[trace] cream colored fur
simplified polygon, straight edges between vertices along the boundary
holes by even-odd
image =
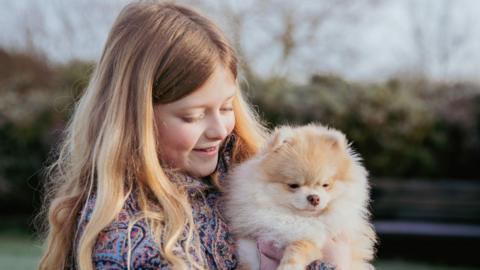
[[[266,241],[274,240],[277,245],[286,248],[279,269],[303,269],[313,261],[322,259],[321,250],[327,239],[341,235],[346,236],[351,242],[352,254],[351,269],[369,269],[373,268],[369,262],[374,256],[375,234],[369,221],[368,203],[369,199],[369,186],[367,178],[367,172],[361,164],[358,157],[350,148],[344,135],[340,131],[312,124],[307,126],[297,127],[286,126],[276,129],[262,149],[257,155],[234,168],[229,177],[226,195],[226,213],[233,231],[240,243],[239,247],[240,264],[245,269],[259,269],[258,253],[253,251],[256,239],[261,238]]]

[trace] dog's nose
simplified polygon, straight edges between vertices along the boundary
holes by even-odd
[[[315,206],[319,205],[320,201],[320,199],[318,195],[312,194],[307,196],[307,199],[311,205]]]

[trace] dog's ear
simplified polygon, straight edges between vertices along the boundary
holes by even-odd
[[[332,148],[342,149],[342,150],[347,148],[348,144],[347,140],[344,134],[341,132],[337,130],[330,128],[328,128],[325,133],[325,129],[321,134],[321,138],[330,144]]]
[[[275,152],[279,150],[283,145],[293,143],[293,139],[294,133],[292,127],[288,126],[283,126],[275,128],[275,129],[270,136],[270,138],[268,139],[262,152],[266,153],[271,152]]]

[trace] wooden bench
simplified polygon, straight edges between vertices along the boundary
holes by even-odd
[[[480,242],[480,181],[438,180],[440,181],[414,180],[374,179],[372,183],[372,209],[375,228],[379,237],[378,258],[391,258],[457,265],[480,267],[477,249]]]
[[[480,181],[438,180],[440,181],[376,179],[372,183],[372,204],[375,220],[402,220],[447,223],[474,224],[480,224]]]

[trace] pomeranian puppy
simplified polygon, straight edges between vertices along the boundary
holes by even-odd
[[[225,197],[226,203],[226,215],[237,241],[241,269],[259,269],[260,264],[256,242],[259,237],[263,241],[273,241],[279,247],[286,248],[278,269],[304,269],[315,260],[322,260],[322,247],[328,239],[341,235],[349,239],[352,251],[351,270],[374,269],[369,261],[373,259],[376,236],[369,219],[369,185],[367,179],[367,172],[361,164],[359,156],[352,151],[343,133],[333,129],[318,125],[311,124],[306,126],[296,127],[284,126],[276,129],[258,154],[233,169],[228,178]]]

